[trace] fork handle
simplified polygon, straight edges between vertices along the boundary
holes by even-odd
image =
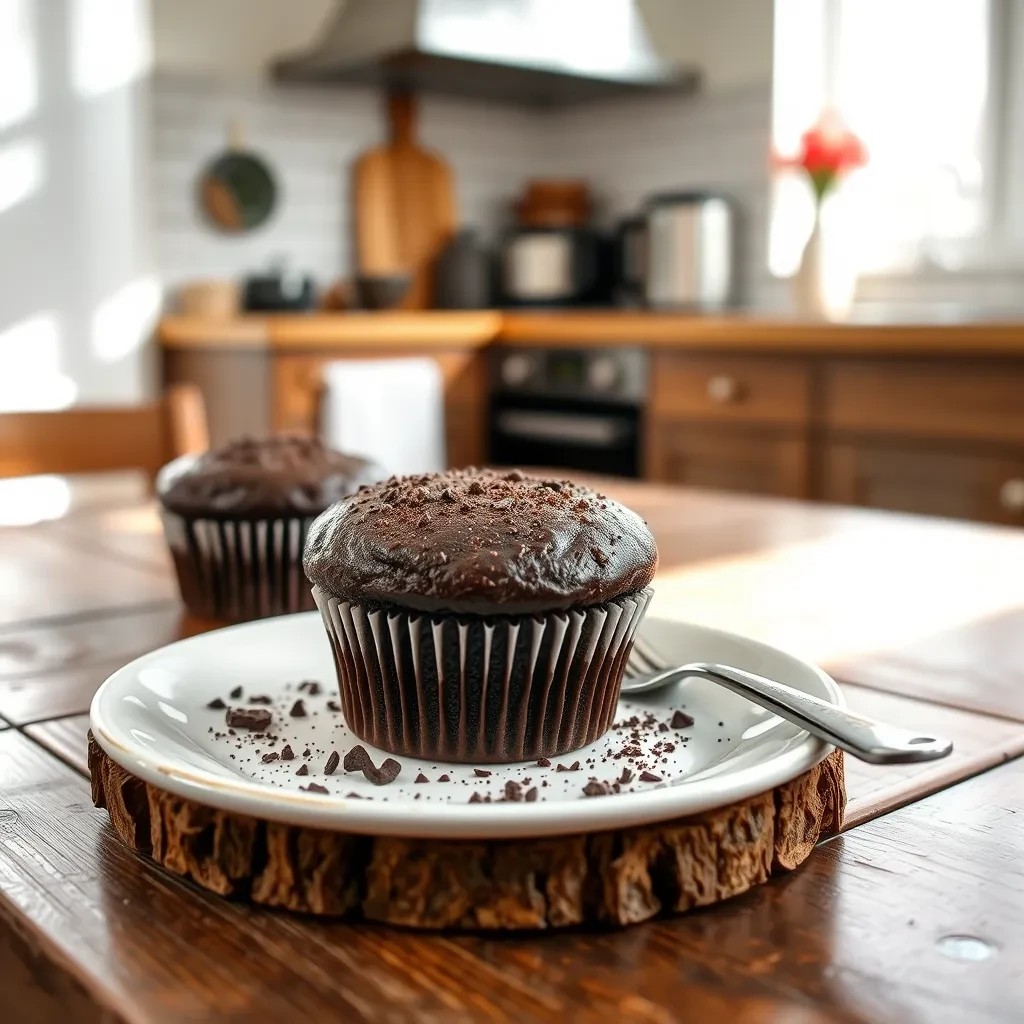
[[[874,720],[762,676],[730,666],[708,663],[694,663],[672,671],[681,677],[697,675],[710,679],[801,726],[811,733],[867,762],[878,764],[912,763],[937,759],[947,756],[952,750],[952,741]]]

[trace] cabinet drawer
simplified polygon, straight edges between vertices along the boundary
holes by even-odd
[[[1024,452],[1018,457],[982,453],[974,454],[940,449],[867,442],[852,444],[829,443],[823,450],[822,485],[824,499],[852,505],[1019,525],[1024,525]]]
[[[823,415],[826,425],[832,429],[917,437],[1024,442],[1024,367],[1017,365],[940,363],[847,361],[828,364],[824,369]]]
[[[785,425],[799,425],[808,421],[810,402],[810,374],[808,366],[800,361],[787,359],[676,355],[669,353],[656,353],[652,361],[651,376],[651,406],[656,415],[717,422],[754,423]]]
[[[789,497],[808,497],[808,448],[804,438],[792,432],[759,432],[746,428],[708,427],[676,421],[653,421],[648,430],[646,475],[649,479],[695,486]]]

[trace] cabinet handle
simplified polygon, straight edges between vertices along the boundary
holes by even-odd
[[[728,404],[738,401],[741,396],[741,387],[736,378],[728,375],[716,375],[707,380],[706,393],[710,400],[719,404]]]
[[[1024,512],[1024,479],[1014,478],[1006,481],[1002,484],[999,494],[1001,504],[1005,510],[1019,513]]]

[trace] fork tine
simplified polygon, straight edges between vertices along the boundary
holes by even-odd
[[[646,641],[638,635],[634,639],[633,647],[630,660],[635,662],[640,666],[641,672],[657,672],[662,670],[664,666]]]

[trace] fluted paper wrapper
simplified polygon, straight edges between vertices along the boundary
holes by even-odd
[[[296,517],[246,521],[188,518],[163,510],[162,517],[166,537],[173,559],[183,601],[192,614],[206,618],[241,621],[287,613],[312,610],[315,606],[302,566],[302,556],[311,517]]]
[[[340,600],[314,585],[313,592],[332,645],[339,683],[341,707],[347,724],[360,738],[390,752],[421,758],[461,762],[511,762],[560,755],[594,741],[609,729],[614,717],[623,673],[634,635],[652,596],[650,588],[594,608],[541,615],[486,619],[367,607]]]

